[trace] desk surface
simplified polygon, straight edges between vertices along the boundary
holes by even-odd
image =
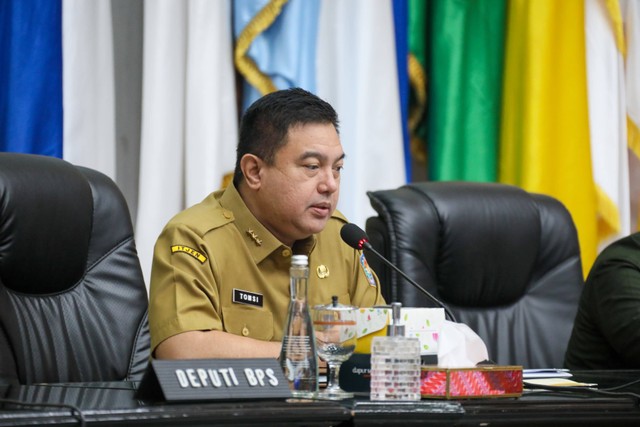
[[[18,406],[8,403],[0,404],[0,426],[57,424],[70,426],[87,425],[115,426],[132,425],[182,425],[187,426],[210,425],[308,425],[315,426],[390,425],[398,423],[428,425],[530,425],[605,425],[640,425],[640,410],[637,399],[631,396],[596,395],[583,393],[536,392],[528,393],[519,398],[477,399],[454,401],[426,400],[414,403],[369,402],[365,395],[345,402],[277,400],[264,400],[170,404],[137,400],[135,396],[137,383],[82,383],[78,384],[45,384],[25,386],[0,386],[0,398],[34,404],[69,405],[69,407],[49,406]],[[598,384],[600,388],[609,388],[640,379],[640,371],[592,371],[574,373],[575,380]],[[621,390],[640,394],[640,384]],[[72,414],[71,406],[80,409],[83,414]]]

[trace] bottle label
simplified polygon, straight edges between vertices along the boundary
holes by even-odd
[[[310,336],[293,336],[285,335],[283,338],[283,345],[287,350],[287,357],[292,360],[302,358],[306,358],[308,354],[312,354],[311,341]]]
[[[317,391],[317,374],[314,350],[309,336],[285,336],[283,339],[283,354],[284,358],[281,362],[285,378],[289,381],[289,385],[292,391],[306,391],[313,392]]]

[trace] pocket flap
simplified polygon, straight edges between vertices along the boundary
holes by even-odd
[[[225,331],[236,335],[254,338],[259,340],[268,341],[272,339],[274,331],[273,324],[273,317],[271,312],[247,306],[222,307],[223,321]]]

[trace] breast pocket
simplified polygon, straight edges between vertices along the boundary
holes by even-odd
[[[230,307],[223,307],[222,311],[223,317],[223,326],[225,331],[236,335],[243,336],[265,341],[272,340],[274,332],[272,313],[268,311],[245,306],[234,306]]]

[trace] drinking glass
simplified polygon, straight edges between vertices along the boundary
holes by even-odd
[[[339,386],[339,372],[341,364],[351,356],[356,347],[357,335],[356,321],[357,307],[339,304],[337,296],[332,296],[332,304],[313,306],[312,316],[318,356],[328,364],[328,374],[327,387],[316,395],[320,399],[338,400],[353,397],[353,393],[345,391]]]

